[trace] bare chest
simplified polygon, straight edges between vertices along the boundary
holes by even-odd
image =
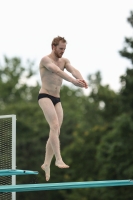
[[[65,67],[65,62],[62,60],[56,61],[52,60],[52,62],[56,65],[63,71]]]
[[[60,77],[56,74],[50,71],[46,68],[42,68],[41,72],[40,70],[42,82],[46,85],[46,84],[50,85],[54,85],[52,84],[59,86],[62,84],[62,78]]]

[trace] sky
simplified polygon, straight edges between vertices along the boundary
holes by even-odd
[[[120,86],[120,81],[119,77],[125,73],[127,67],[131,66],[130,62],[120,56],[118,52],[124,47],[124,37],[132,37],[133,30],[127,20],[130,15],[130,11],[133,10],[133,0],[0,0],[0,28],[1,26],[0,35],[0,61],[1,63],[4,55],[10,58],[18,56],[24,62],[28,59],[35,62],[35,70],[37,71],[37,75],[33,77],[29,80],[29,84],[34,84],[38,81],[40,81],[39,72],[38,68],[40,60],[42,57],[51,53],[51,43],[54,37],[59,36],[65,37],[68,43],[64,56],[70,60],[71,64],[81,72],[81,73],[85,80],[89,74],[93,74],[100,70],[102,77],[102,85],[109,84],[111,89],[119,92]],[[65,80],[63,83],[68,84]]]

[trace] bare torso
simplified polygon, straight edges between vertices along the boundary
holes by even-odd
[[[39,68],[40,69],[40,73],[42,85],[40,90],[39,93],[46,93],[56,97],[60,97],[60,91],[62,83],[62,78],[57,75],[54,73],[50,71],[44,66],[43,65],[41,60]],[[53,60],[50,58],[53,63],[55,64],[63,71],[65,67],[65,60],[64,58],[60,58],[57,62]]]

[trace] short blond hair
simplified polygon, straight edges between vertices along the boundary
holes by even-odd
[[[59,37],[55,37],[52,42],[51,45],[52,50],[53,48],[53,46],[57,46],[61,40],[63,43],[67,43],[66,39],[64,37],[58,36]]]

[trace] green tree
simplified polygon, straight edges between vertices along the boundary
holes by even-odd
[[[101,81],[102,80],[100,72],[96,72],[94,75],[90,75],[88,76],[89,82],[90,86],[91,84],[92,89],[90,95],[90,99],[91,97],[97,106],[98,106],[100,114],[101,114],[104,120],[105,121],[110,124],[110,123],[114,118],[115,117],[120,114],[120,109],[119,105],[120,101],[119,96],[116,92],[110,89],[109,85],[102,86]]]
[[[119,95],[120,102],[119,100],[120,114],[113,121],[112,127],[110,131],[103,137],[99,145],[97,154],[98,166],[100,169],[98,177],[101,179],[113,179],[117,180],[126,179],[133,179],[133,172],[132,168],[133,158],[132,151],[133,153],[133,122],[132,124],[133,118],[133,96],[132,92],[133,88],[133,71],[132,67],[126,70],[126,74],[121,76],[121,80],[122,86]],[[117,197],[118,200],[131,199],[132,197],[132,187],[120,187],[118,188],[114,188],[110,189],[104,188],[101,199],[112,199]],[[120,52],[121,56],[128,59],[133,65],[133,38],[125,38],[125,47]],[[132,11],[130,16],[127,21],[133,26],[133,13]]]
[[[25,101],[29,100],[31,98],[31,94],[29,90],[30,87],[27,87],[26,80],[27,80],[36,73],[32,70],[33,62],[27,61],[27,65],[26,68],[22,66],[22,62],[19,58],[15,57],[11,59],[10,59],[5,56],[4,59],[4,64],[2,67],[0,64],[0,105],[4,106],[7,103],[14,103],[18,102]],[[24,81],[25,79],[25,83]]]
[[[133,93],[132,95],[133,87],[133,66],[129,67],[131,68],[127,68],[125,75],[123,75],[121,76],[121,80],[122,86],[120,94],[121,94],[121,98],[123,106],[122,105],[122,110],[127,113],[127,112],[131,114],[133,119],[133,112],[132,114],[133,106]],[[129,60],[132,65],[133,65],[133,38],[127,38],[126,36],[125,40],[125,44],[124,48],[120,51],[120,55],[125,58]],[[133,11],[131,11],[130,15],[131,16],[127,19],[131,26],[132,28],[133,26]]]

